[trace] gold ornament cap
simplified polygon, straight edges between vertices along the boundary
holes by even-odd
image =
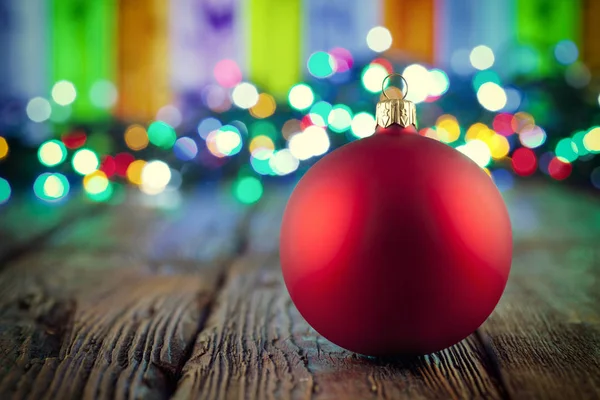
[[[405,78],[396,72],[387,76],[382,82],[382,95],[384,98],[377,103],[376,110],[376,117],[377,125],[386,128],[394,124],[399,125],[404,128],[412,125],[417,128],[416,108],[414,103],[405,99],[408,92],[408,84]],[[406,90],[403,94],[402,98],[390,98],[385,90],[385,82],[393,76],[398,76],[403,80]]]

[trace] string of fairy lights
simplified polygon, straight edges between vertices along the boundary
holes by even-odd
[[[383,78],[395,71],[401,73],[410,87],[406,98],[416,103],[419,108],[438,105],[452,89],[451,76],[464,83],[466,79],[482,113],[492,113],[491,123],[476,121],[466,125],[459,116],[444,112],[442,106],[437,106],[433,123],[419,127],[419,134],[447,144],[464,153],[489,173],[501,190],[510,189],[515,176],[528,176],[540,171],[556,180],[568,179],[575,162],[587,162],[600,152],[600,126],[591,126],[562,138],[554,145],[548,147],[546,130],[537,123],[533,113],[524,109],[523,92],[517,86],[504,84],[501,75],[494,70],[495,56],[491,48],[481,45],[467,51],[457,51],[447,71],[415,63],[400,68],[379,54],[389,49],[392,39],[389,30],[380,26],[369,31],[366,42],[375,55],[367,65],[357,65],[350,51],[342,48],[314,52],[306,61],[308,79],[291,87],[284,103],[247,80],[234,60],[222,60],[214,67],[214,81],[202,90],[203,106],[211,112],[193,123],[194,129],[189,129],[189,118],[173,103],[159,109],[155,120],[148,124],[130,124],[115,136],[82,130],[68,130],[60,137],[49,139],[40,144],[37,151],[38,160],[44,169],[31,184],[35,195],[45,202],[59,202],[67,197],[72,187],[81,184],[86,195],[94,201],[109,201],[119,187],[126,184],[137,186],[145,195],[154,196],[178,190],[184,179],[185,165],[216,170],[235,158],[240,163],[239,173],[232,185],[232,193],[242,203],[251,204],[262,198],[264,178],[301,174],[314,161],[342,143],[371,136],[375,128],[374,103],[380,94]],[[69,81],[61,80],[53,85],[49,98],[35,97],[28,101],[25,111],[30,121],[37,124],[68,123],[70,106],[83,94]],[[578,48],[573,42],[563,41],[556,44],[554,51],[556,62],[564,67],[564,80],[573,88],[584,88],[591,80],[590,73],[578,59]],[[98,106],[108,108],[114,106],[119,91],[112,83],[103,81],[93,85],[90,95]],[[7,203],[11,196],[11,184],[0,176],[0,204]],[[0,135],[0,160],[6,159],[11,153],[7,139]],[[592,185],[600,190],[600,167],[595,167],[589,177]]]

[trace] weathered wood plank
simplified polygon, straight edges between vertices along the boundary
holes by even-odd
[[[10,203],[0,207],[0,263],[13,254],[26,251],[31,245],[37,245],[52,233],[76,219],[94,211],[98,211],[101,207],[87,201],[81,193],[72,195],[68,205],[61,204],[45,203],[31,195],[21,194],[11,199]]]
[[[498,307],[481,329],[481,333],[489,342],[489,347],[494,354],[503,380],[512,398],[577,399],[600,399],[600,251],[598,247],[573,245],[568,249],[548,247],[519,250],[515,255],[512,272],[507,289]]]
[[[161,212],[143,207],[136,201],[128,202],[66,229],[50,239],[48,247],[37,253],[25,256],[10,264],[0,275],[0,392],[3,397],[40,399],[121,398],[167,398],[173,391],[181,370],[222,279],[222,265],[231,261],[243,244],[246,209],[234,204],[229,195],[215,188],[209,188],[190,197],[180,209],[172,212]]]
[[[237,262],[229,271],[223,289],[218,296],[207,323],[197,338],[192,357],[186,364],[174,398],[221,399],[296,399],[315,398],[319,399],[418,398],[501,398],[497,384],[487,371],[490,364],[476,337],[471,337],[452,348],[434,355],[410,360],[378,360],[354,355],[332,344],[320,336],[305,322],[291,302],[282,281],[276,253],[279,222],[286,195],[272,196],[270,201],[250,224],[252,228],[248,254]]]

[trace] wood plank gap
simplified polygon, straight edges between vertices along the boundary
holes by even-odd
[[[499,393],[504,399],[511,400],[511,398],[507,383],[504,378],[498,358],[491,344],[490,340],[480,328],[478,328],[474,335],[481,346],[488,360],[484,365],[488,365],[488,374],[496,381],[496,385]]]
[[[192,356],[195,344],[198,337],[203,330],[207,321],[212,313],[215,302],[224,286],[230,271],[236,260],[241,256],[246,253],[249,242],[249,236],[251,221],[259,207],[255,204],[249,208],[236,228],[234,239],[235,240],[234,249],[230,257],[223,261],[218,273],[212,295],[209,299],[205,307],[201,309],[201,314],[194,334],[186,346],[181,362],[179,364],[175,374],[165,374],[167,378],[167,382],[166,399],[171,399],[174,395],[177,389],[179,381],[183,376],[183,369]]]
[[[4,270],[7,265],[23,256],[32,252],[38,252],[45,249],[46,245],[51,238],[59,232],[64,230],[75,222],[83,218],[89,218],[106,211],[108,207],[106,204],[98,204],[84,210],[69,215],[59,223],[37,234],[25,242],[17,245],[3,254],[0,254],[0,272]]]

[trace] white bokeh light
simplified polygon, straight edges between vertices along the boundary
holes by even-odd
[[[51,106],[48,100],[41,97],[33,97],[28,103],[26,107],[26,112],[29,119],[34,122],[43,122],[49,119],[51,115]]]
[[[392,43],[392,36],[390,32],[386,27],[378,26],[371,29],[368,33],[366,39],[368,47],[372,50],[376,52],[382,52],[387,50],[391,47]]]
[[[367,137],[373,135],[375,131],[376,121],[373,115],[367,112],[362,112],[357,114],[356,114],[352,120],[351,126],[351,130],[354,135],[359,138]]]
[[[225,129],[217,131],[215,138],[215,143],[218,151],[223,154],[229,156],[236,154],[239,151],[242,140],[239,133],[231,129]]]
[[[93,151],[86,149],[81,149],[75,153],[72,160],[72,164],[75,171],[82,175],[87,175],[97,170],[100,164],[99,160],[97,156]]]
[[[450,84],[449,79],[447,75],[443,70],[437,69],[433,69],[429,71],[430,80],[429,91],[429,96],[440,96],[447,92]]]
[[[479,45],[474,48],[471,52],[469,58],[472,66],[479,70],[484,70],[492,67],[495,61],[495,57],[492,49],[484,45]]]
[[[403,72],[402,75],[408,84],[406,99],[415,103],[423,102],[429,95],[431,85],[432,85],[430,72],[424,66],[417,64],[413,64],[406,67]]]
[[[242,82],[234,88],[232,94],[232,98],[235,105],[240,108],[244,109],[248,109],[252,107],[257,104],[259,97],[258,91],[255,86],[251,84],[246,82]]]
[[[312,90],[309,85],[303,84],[298,84],[291,88],[288,96],[289,102],[292,107],[299,110],[303,110],[306,109],[312,105],[314,101],[314,94]]]
[[[465,144],[457,147],[456,149],[470,158],[475,162],[482,168],[486,167],[490,162],[492,157],[490,149],[486,143],[478,139],[473,139]]]
[[[487,82],[480,86],[477,92],[477,97],[480,104],[486,109],[493,112],[499,111],[505,107],[507,102],[507,98],[505,90],[494,82]]]
[[[51,92],[52,98],[57,104],[64,106],[68,105],[74,102],[77,95],[75,87],[70,81],[62,80],[55,83],[53,87]]]
[[[362,83],[366,90],[373,93],[381,92],[383,80],[390,74],[382,65],[374,63],[366,66],[364,71],[362,75]]]
[[[154,160],[145,164],[142,170],[141,177],[141,184],[140,188],[145,194],[155,195],[164,191],[171,179],[171,170],[167,164],[159,160]]]
[[[278,175],[286,175],[291,173],[297,170],[299,163],[298,159],[287,149],[283,149],[274,153],[274,154],[269,160],[269,165],[274,172]]]

